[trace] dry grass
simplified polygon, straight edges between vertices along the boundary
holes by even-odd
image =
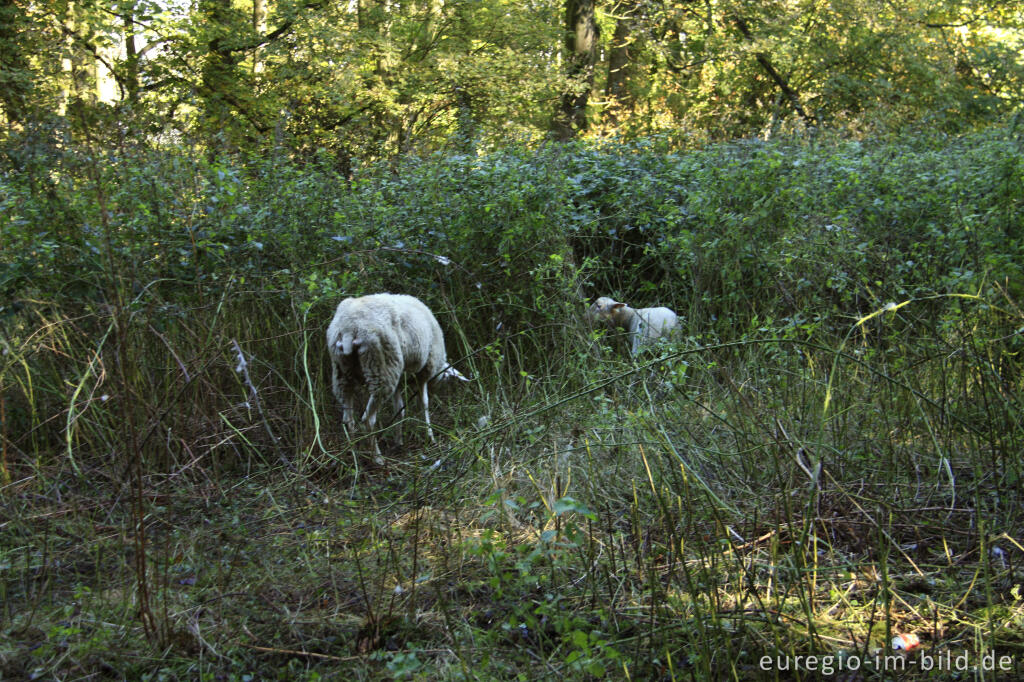
[[[84,333],[83,321],[41,312],[5,360],[4,397],[8,416],[15,396],[35,427],[23,435],[5,431],[0,564],[3,603],[0,666],[4,678],[313,679],[345,673],[355,679],[533,679],[545,676],[682,679],[816,678],[827,662],[848,679],[880,679],[905,664],[901,679],[948,679],[953,673],[921,670],[922,657],[965,656],[974,665],[1007,656],[1019,675],[1024,659],[1024,561],[1019,419],[1013,387],[962,337],[957,354],[920,354],[912,344],[882,347],[867,337],[833,352],[820,345],[772,339],[703,347],[688,343],[636,365],[568,339],[550,367],[491,383],[501,367],[481,362],[470,395],[446,394],[437,399],[440,446],[426,446],[420,429],[406,427],[406,448],[389,445],[382,468],[352,450],[329,401],[316,328],[289,336],[224,309],[214,323],[197,315],[163,331],[131,315],[93,320],[106,336]],[[915,633],[924,646],[896,662],[889,643],[896,633]],[[247,354],[247,370],[236,373],[238,348]],[[574,365],[575,380],[553,368]]]

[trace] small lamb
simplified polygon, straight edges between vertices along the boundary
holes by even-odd
[[[657,339],[667,336],[678,327],[678,315],[667,307],[635,309],[624,303],[618,302],[608,297],[599,297],[587,311],[587,317],[593,321],[600,321],[612,328],[620,328],[627,331],[631,339],[631,355],[636,356],[642,344],[647,344]]]
[[[420,393],[428,436],[434,442],[428,409],[428,384],[439,380],[458,379],[464,381],[469,380],[447,363],[444,339],[439,323],[426,305],[413,296],[383,293],[342,300],[326,332],[328,348],[332,363],[333,392],[341,407],[343,421],[350,429],[354,427],[353,399],[359,386],[366,385],[369,396],[361,421],[372,430],[375,426],[380,402],[391,397],[396,415],[405,407],[399,384],[403,373],[414,374]],[[375,436],[374,449],[379,459],[380,450]]]

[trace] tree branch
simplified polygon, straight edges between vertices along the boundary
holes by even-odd
[[[274,30],[262,36],[257,36],[252,40],[240,45],[222,48],[222,54],[237,52],[243,52],[257,49],[276,40],[290,31],[296,22],[296,18],[293,17],[286,20]],[[327,0],[318,0],[303,4],[300,9],[324,9],[327,5]]]
[[[762,51],[757,51],[754,57],[768,75],[776,84],[788,100],[798,115],[811,125],[816,123],[815,119],[806,112],[800,102],[799,94],[790,85],[784,76],[777,71],[772,63],[768,54]],[[754,38],[744,18],[734,15],[733,20],[745,39],[753,44]]]

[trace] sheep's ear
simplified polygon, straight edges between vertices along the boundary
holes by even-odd
[[[611,305],[611,309],[616,310],[620,309],[626,306],[626,303],[617,302]]]

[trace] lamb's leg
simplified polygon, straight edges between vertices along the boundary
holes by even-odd
[[[637,319],[636,327],[631,332],[632,341],[631,348],[631,355],[635,357],[639,351],[641,343],[641,337],[648,333],[641,319]]]
[[[432,443],[436,443],[430,422],[428,406],[429,405],[428,390],[428,382],[424,380],[421,384],[421,401],[423,406],[424,418],[429,438]]]

